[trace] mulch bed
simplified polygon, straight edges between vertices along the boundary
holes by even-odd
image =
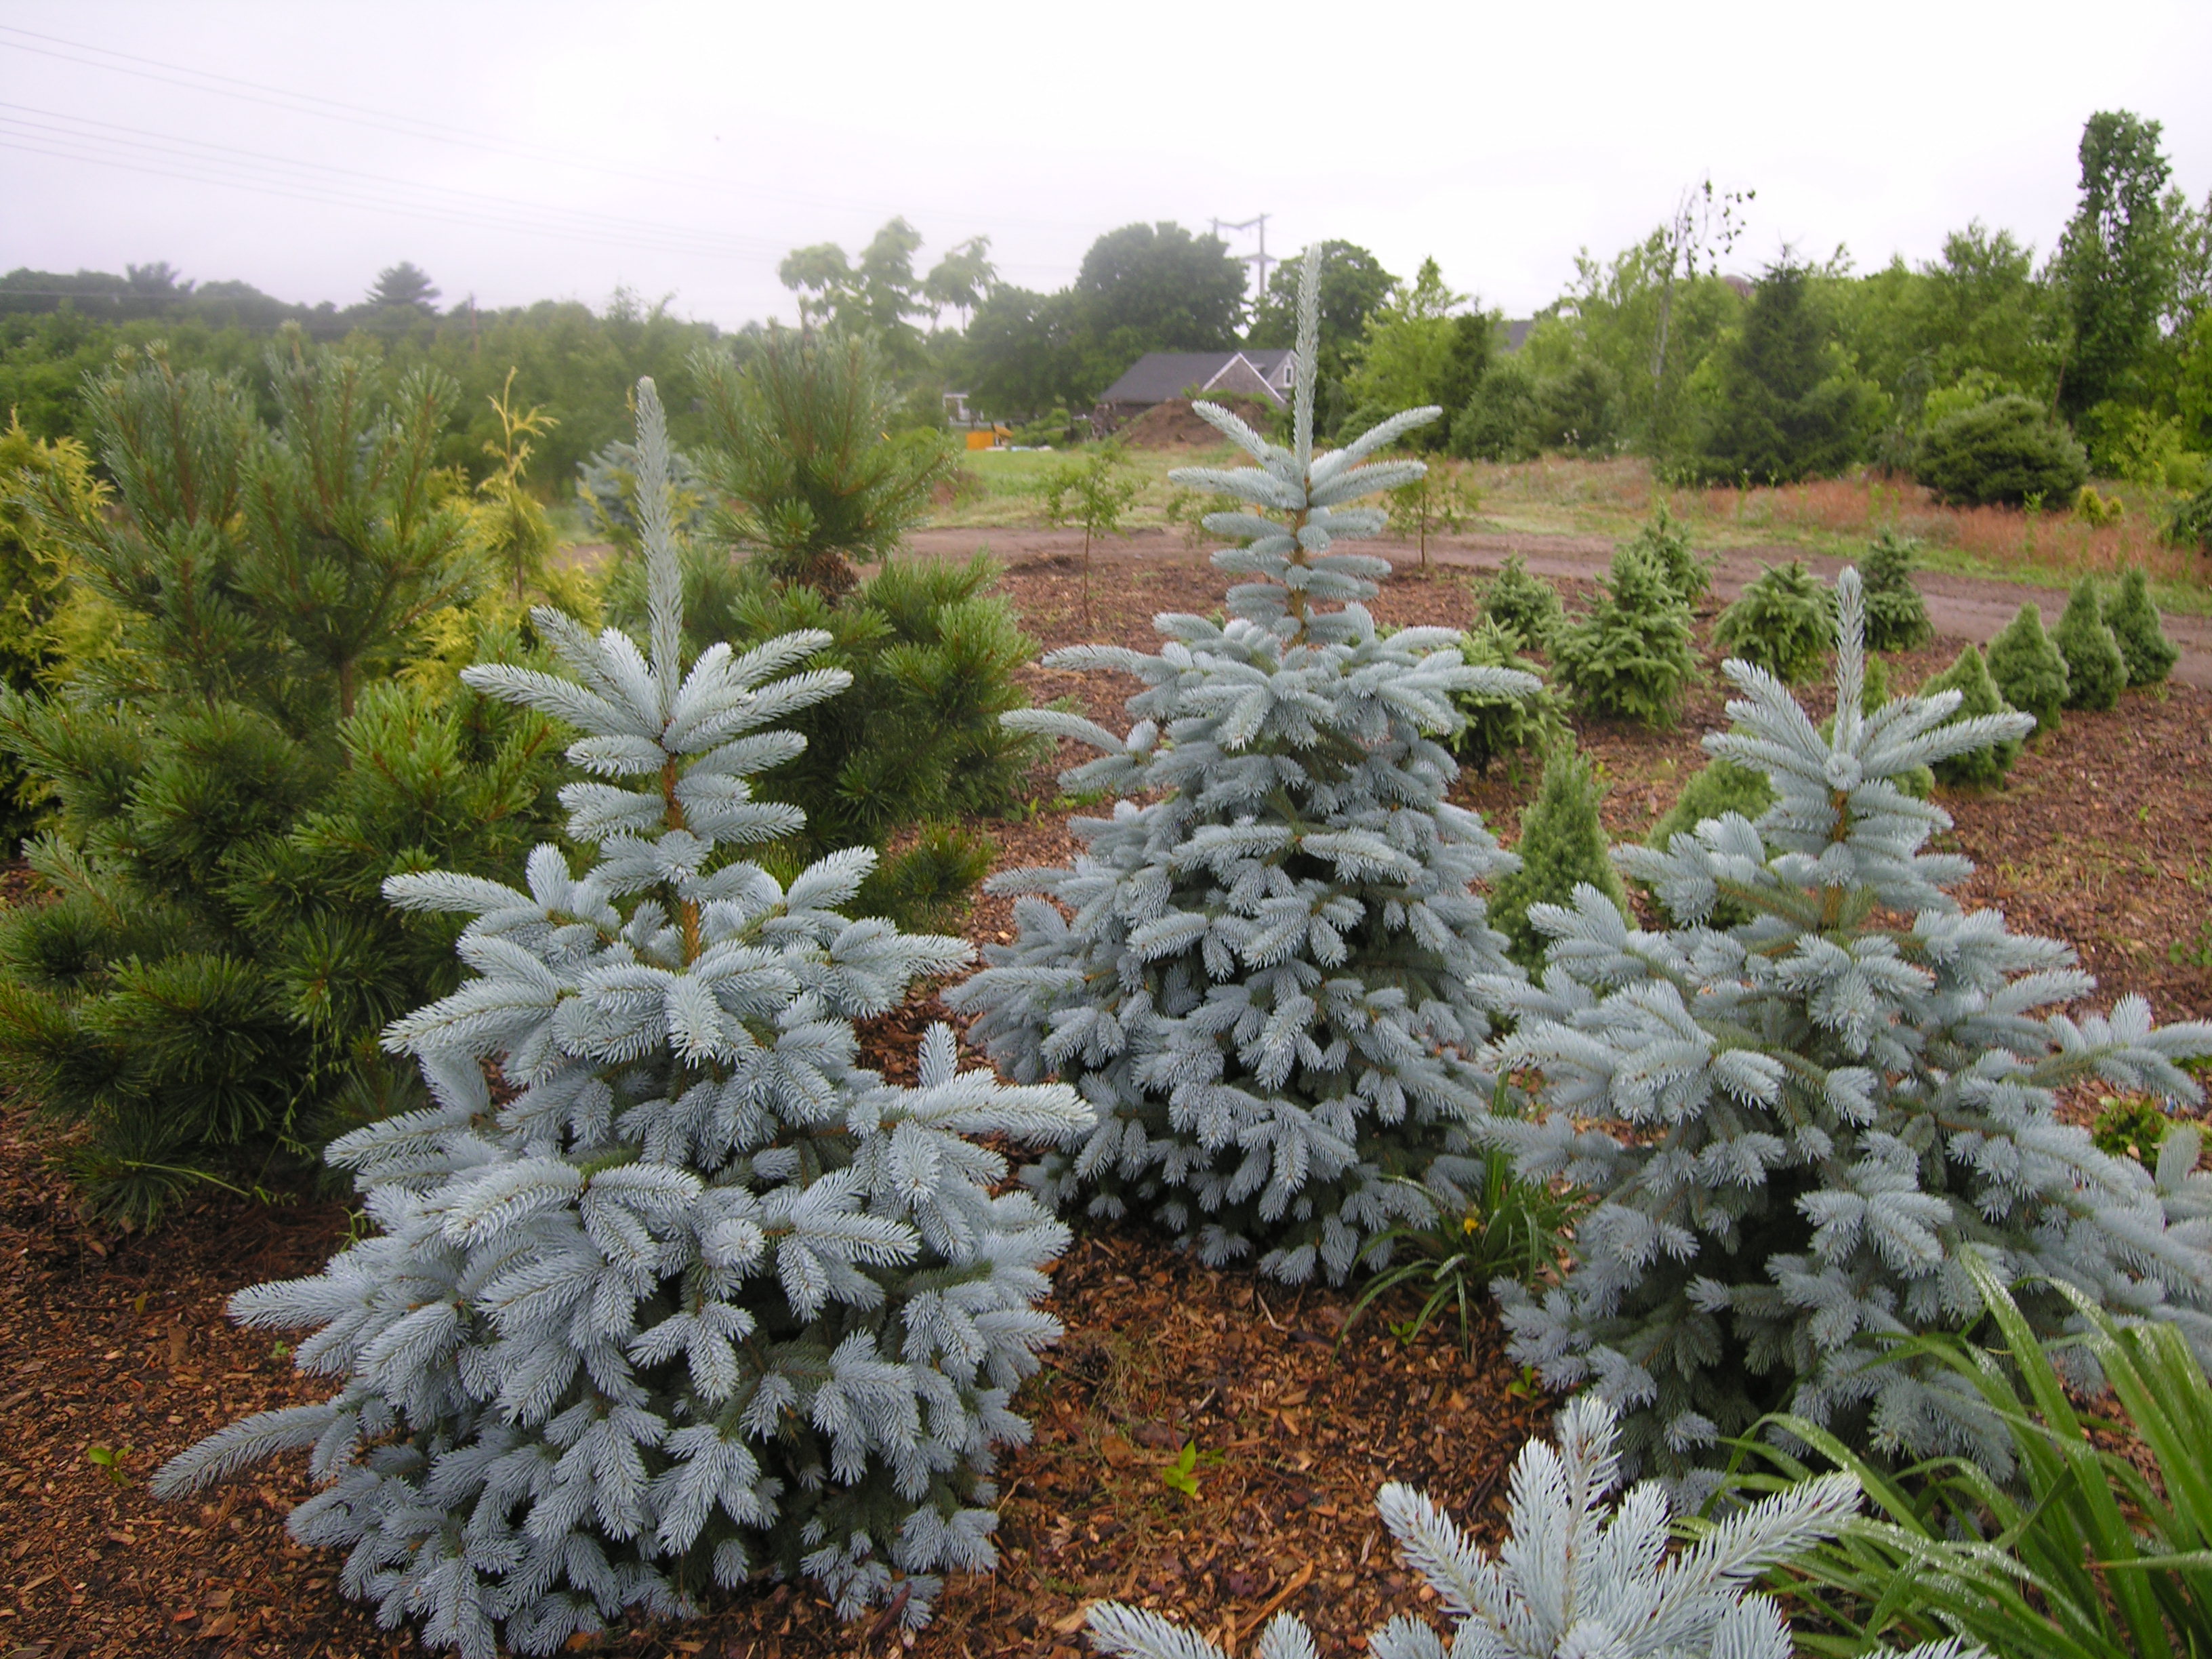
[[[1107,1595],[1161,1608],[1238,1649],[1279,1607],[1304,1613],[1334,1655],[1417,1594],[1371,1509],[1384,1480],[1414,1483],[1486,1537],[1496,1536],[1507,1462],[1553,1409],[1505,1358],[1495,1323],[1480,1323],[1465,1349],[1449,1327],[1404,1345],[1389,1334],[1388,1304],[1345,1334],[1350,1294],[1288,1291],[1199,1267],[1141,1229],[1085,1230],[1057,1271],[1054,1309],[1069,1332],[1024,1399],[1036,1440],[1004,1465],[999,1572],[953,1583],[935,1624],[903,1645],[944,1658],[1080,1653],[1083,1604]],[[152,1501],[144,1476],[186,1443],[248,1413],[315,1398],[276,1341],[230,1327],[222,1304],[242,1284],[313,1272],[347,1234],[343,1205],[307,1198],[273,1207],[212,1200],[148,1239],[86,1227],[46,1157],[52,1136],[17,1114],[0,1126],[0,1659],[115,1659],[154,1653],[343,1659],[417,1652],[411,1632],[386,1632],[337,1592],[337,1557],[291,1545],[282,1518],[309,1490],[296,1462],[179,1505]],[[2075,714],[2024,756],[2002,793],[1949,799],[1957,846],[1978,863],[1968,902],[2002,906],[2015,927],[2068,938],[2101,982],[2095,1001],[2139,990],[2166,1020],[2212,1016],[2212,694],[2182,688],[2130,696],[2111,714]],[[1218,610],[1223,580],[1164,537],[1152,557],[1095,567],[1086,622],[1079,560],[1050,556],[1016,562],[1003,584],[1045,646],[1099,639],[1148,646],[1156,611]],[[650,1656],[830,1656],[897,1650],[897,1633],[841,1626],[808,1589],[788,1585],[719,1604],[693,1625],[612,1634],[596,1650]],[[1639,836],[1703,757],[1697,738],[1725,723],[1716,677],[1668,733],[1590,725],[1580,733],[1612,782],[1604,812],[1616,836]],[[1065,861],[1077,846],[1048,773],[1033,816],[987,823],[1004,867]],[[1442,575],[1390,583],[1375,608],[1385,622],[1466,623],[1474,608],[1464,582]],[[908,1079],[920,1030],[946,1013],[934,986],[863,1031],[873,1062]],[[1128,684],[1037,668],[1024,686],[1037,701],[1064,696],[1117,728]],[[1459,790],[1509,841],[1534,781],[1503,766]],[[987,897],[965,919],[978,944],[1007,936],[1010,904]],[[1961,642],[1944,640],[1893,667],[1901,685],[1947,665]],[[1194,1498],[1163,1479],[1192,1447]]]

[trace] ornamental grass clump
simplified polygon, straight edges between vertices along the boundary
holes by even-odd
[[[1598,602],[1589,614],[1557,631],[1552,651],[1560,682],[1588,713],[1662,727],[1674,724],[1685,690],[1698,676],[1690,606],[1672,585],[1662,567],[1632,543],[1617,550]]]
[[[2024,604],[2008,625],[1992,641],[1986,652],[1987,668],[2001,695],[2009,707],[2033,716],[2036,732],[2057,730],[2069,695],[2068,662],[2044,628],[2038,607],[2032,602]]]
[[[2102,617],[2117,640],[2126,663],[2126,684],[2131,689],[2162,683],[2179,660],[2179,650],[2165,635],[2158,611],[2150,599],[2146,574],[2139,566],[2127,570],[2116,593],[2105,599]]]
[[[1072,866],[1000,875],[991,890],[1018,893],[1015,939],[949,999],[978,1015],[973,1035],[1020,1082],[1059,1074],[1099,1109],[1100,1125],[1078,1152],[1046,1158],[1035,1178],[1056,1202],[1086,1198],[1091,1214],[1153,1216],[1212,1266],[1256,1253],[1261,1271],[1287,1281],[1344,1280],[1394,1225],[1463,1204],[1467,1123],[1485,1109],[1492,1083],[1468,1058],[1488,1033],[1470,981],[1508,966],[1473,886],[1513,868],[1476,817],[1445,799],[1458,769],[1442,743],[1461,726],[1455,696],[1533,694],[1532,676],[1462,663],[1454,630],[1420,627],[1382,636],[1364,605],[1389,566],[1334,545],[1379,532],[1385,515],[1352,501],[1404,483],[1420,463],[1365,460],[1436,410],[1401,414],[1334,453],[1313,453],[1311,404],[1318,324],[1315,267],[1304,276],[1292,444],[1279,448],[1215,405],[1194,407],[1259,464],[1240,471],[1185,470],[1176,481],[1238,498],[1245,507],[1207,515],[1208,530],[1245,544],[1215,552],[1214,566],[1247,579],[1229,590],[1227,624],[1187,614],[1160,616],[1161,653],[1091,645],[1053,653],[1049,666],[1116,670],[1142,681],[1126,738],[1067,712],[1013,713],[1009,723],[1103,751],[1062,778],[1069,791],[1114,791],[1111,817],[1072,821],[1086,848]]]
[[[1737,1436],[1771,1412],[1789,1409],[1858,1449],[1957,1453],[2001,1470],[2010,1454],[1972,1390],[1896,1340],[1972,1324],[1984,1308],[1964,1259],[1986,1259],[2046,1336],[2074,1321],[2065,1285],[2116,1313],[2167,1322],[2212,1355],[2212,1178],[2195,1173],[2196,1149],[2162,1154],[2157,1174],[2106,1155],[2057,1115],[2057,1091],[2090,1077],[2166,1099],[2202,1098],[2179,1062],[2212,1053],[2212,1024],[2155,1026],[2142,998],[2124,997],[2107,1013],[2051,1012],[2094,989],[2063,943],[2009,933],[1996,913],[1964,911],[1950,892],[1971,873],[1965,858],[1923,850],[1949,817],[1898,787],[1901,775],[2028,730],[2020,713],[1956,720],[1957,696],[1905,697],[1862,714],[1863,614],[1856,572],[1838,582],[1838,717],[1827,739],[1771,675],[1731,662],[1733,731],[1705,739],[1712,752],[1766,770],[1777,800],[1757,824],[1734,814],[1674,837],[1666,849],[1615,848],[1623,874],[1647,883],[1677,927],[1642,932],[1593,890],[1534,915],[1552,941],[1542,983],[1497,975],[1482,988],[1515,1027],[1485,1057],[1500,1073],[1526,1078],[1545,1117],[1488,1119],[1485,1137],[1512,1150],[1523,1179],[1565,1178],[1597,1200],[1577,1231],[1577,1260],[1560,1286],[1539,1298],[1500,1282],[1512,1352],[1559,1389],[1590,1386],[1621,1407],[1629,1455],[1644,1468],[1700,1483]],[[1724,902],[1748,918],[1724,929],[1710,921]]]
[[[2074,587],[2058,626],[2050,637],[2066,663],[2068,689],[2064,706],[2069,708],[2095,711],[2113,708],[2127,683],[2127,661],[2112,629],[2105,623],[2094,579],[2086,576]]]
[[[923,1041],[918,1087],[891,1087],[857,1064],[854,1018],[895,1006],[913,980],[963,963],[965,945],[840,915],[873,861],[865,848],[825,858],[783,886],[737,854],[796,828],[795,808],[750,799],[745,780],[799,747],[777,720],[842,689],[836,671],[793,672],[826,636],[787,635],[738,656],[718,644],[685,667],[662,414],[650,380],[639,383],[640,515],[650,576],[650,643],[536,612],[568,673],[474,667],[472,686],[582,729],[568,756],[591,777],[562,791],[574,837],[598,850],[581,878],[551,845],[530,855],[527,890],[445,872],[395,877],[385,890],[403,908],[471,915],[459,950],[476,976],[387,1028],[386,1047],[418,1060],[435,1102],[334,1142],[331,1161],[354,1171],[373,1231],[317,1276],[240,1291],[232,1315],[256,1328],[307,1329],[295,1363],[341,1385],[329,1401],[249,1417],[171,1461],[153,1486],[174,1497],[281,1451],[307,1449],[321,1491],[290,1513],[301,1544],[349,1550],[340,1583],[392,1626],[417,1616],[423,1642],[476,1658],[554,1652],[625,1614],[678,1615],[699,1592],[768,1571],[812,1578],[848,1618],[882,1603],[911,1627],[927,1620],[944,1570],[992,1565],[994,1450],[1027,1435],[1010,1399],[1059,1327],[1036,1307],[1067,1232],[1023,1192],[999,1194],[1007,1163],[969,1134],[1062,1145],[1088,1127],[1091,1113],[1065,1087],[1009,1088],[957,1066],[952,1036],[940,1025]],[[488,1067],[515,1093],[495,1103]]]
[[[1714,629],[1714,642],[1735,656],[1765,670],[1788,684],[1799,684],[1816,676],[1824,662],[1834,629],[1833,592],[1798,560],[1785,566],[1768,566],[1723,613]]]

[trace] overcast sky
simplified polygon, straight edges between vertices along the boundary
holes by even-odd
[[[774,266],[793,246],[832,240],[854,250],[891,214],[905,214],[928,239],[921,263],[969,235],[988,234],[1003,279],[1043,289],[1066,284],[1096,234],[1133,220],[1241,221],[1264,211],[1271,254],[1328,235],[1361,242],[1401,275],[1433,253],[1452,284],[1518,316],[1557,297],[1582,246],[1607,256],[1662,221],[1689,183],[1758,191],[1732,264],[1753,271],[1786,243],[1818,258],[1846,243],[1862,268],[1935,255],[1946,232],[1978,216],[2047,250],[2072,208],[2080,126],[2093,110],[2124,107],[2162,122],[2176,179],[2200,201],[2212,187],[2212,3],[1655,3],[1328,5],[904,0],[900,3],[493,3],[489,0],[0,0],[0,268],[102,269],[166,258],[195,279],[240,278],[285,300],[354,301],[387,264],[413,259],[454,300],[498,306],[554,296],[600,302],[619,284],[726,325],[793,310]]]

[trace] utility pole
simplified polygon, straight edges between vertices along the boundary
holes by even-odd
[[[1278,263],[1267,253],[1265,244],[1265,225],[1270,215],[1263,213],[1252,219],[1240,222],[1227,222],[1216,216],[1212,222],[1213,236],[1219,240],[1224,228],[1236,232],[1257,229],[1257,252],[1237,256],[1240,261],[1255,266],[1256,273],[1255,298],[1265,295],[1267,286],[1267,270],[1271,264]]]

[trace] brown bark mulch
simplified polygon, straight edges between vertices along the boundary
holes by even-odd
[[[1036,1439],[1004,1464],[998,1573],[952,1584],[936,1622],[910,1642],[889,1631],[842,1627],[805,1586],[779,1586],[720,1603],[691,1625],[613,1633],[596,1650],[648,1656],[825,1656],[912,1650],[945,1659],[1084,1652],[1079,1609],[1109,1595],[1158,1607],[1239,1650],[1278,1607],[1304,1612],[1334,1654],[1417,1593],[1371,1509],[1382,1480],[1411,1481],[1485,1535],[1495,1535],[1509,1459],[1552,1409],[1505,1358],[1495,1323],[1481,1323],[1466,1350],[1449,1327],[1401,1345],[1378,1309],[1339,1344],[1351,1295],[1279,1290],[1243,1272],[1207,1272],[1139,1228],[1085,1230],[1057,1272],[1054,1310],[1069,1331],[1023,1400]],[[153,1653],[340,1659],[417,1652],[411,1632],[386,1632],[337,1591],[337,1557],[291,1545],[282,1518],[309,1490],[296,1462],[173,1506],[149,1497],[144,1477],[175,1450],[247,1413],[316,1397],[270,1337],[230,1328],[221,1308],[239,1285],[314,1271],[347,1235],[343,1205],[307,1198],[273,1206],[210,1200],[151,1237],[119,1237],[82,1224],[48,1158],[52,1135],[15,1110],[0,1124],[0,1659],[114,1659]],[[2140,990],[2165,1020],[2212,1017],[2212,693],[2180,687],[2130,696],[2112,714],[2075,715],[2027,750],[2001,792],[1946,799],[1955,844],[1978,865],[1966,898],[2004,908],[2014,927],[2069,939],[2101,982],[2094,1003]],[[1097,639],[1149,647],[1157,611],[1218,610],[1223,579],[1164,538],[1155,556],[1094,567],[1086,620],[1079,561],[1058,552],[1015,560],[1003,586],[1045,646]],[[1578,735],[1605,767],[1608,829],[1638,837],[1703,757],[1698,738],[1724,725],[1723,686],[1710,676],[1669,732],[1586,725]],[[1075,848],[1069,803],[1045,772],[1031,813],[976,826],[999,843],[998,867],[1063,862]],[[1467,623],[1474,613],[1463,570],[1390,583],[1374,608],[1386,623]],[[908,1079],[920,1030],[946,1013],[934,986],[863,1030],[872,1064]],[[1129,682],[1033,667],[1024,688],[1037,702],[1064,696],[1117,730]],[[1504,765],[1458,789],[1509,842],[1535,780]],[[963,923],[978,944],[1008,936],[1009,902],[984,898]],[[1900,686],[1947,665],[1961,642],[1947,638],[1892,667]],[[1194,1497],[1165,1477],[1187,1471]]]

